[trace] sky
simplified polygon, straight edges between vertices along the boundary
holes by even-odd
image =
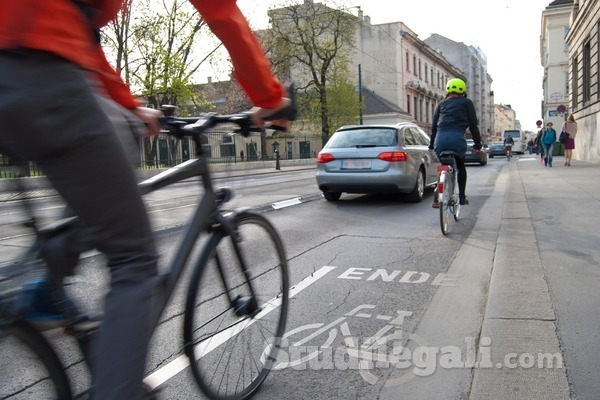
[[[552,0],[398,0],[313,0],[332,6],[339,3],[356,16],[358,9],[349,7],[360,6],[365,16],[371,17],[371,24],[379,24],[402,21],[423,40],[436,33],[455,41],[479,47],[487,58],[489,74],[493,80],[492,86],[495,96],[495,103],[511,105],[524,130],[536,130],[535,121],[541,118],[541,109],[543,77],[543,69],[540,59],[541,13],[550,4]],[[237,0],[238,5],[254,29],[262,29],[268,27],[267,9],[291,3],[297,4],[304,0]]]

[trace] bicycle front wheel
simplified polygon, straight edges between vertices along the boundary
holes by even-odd
[[[288,306],[288,268],[283,243],[273,226],[261,215],[246,211],[235,216],[231,221],[236,234],[229,236],[223,227],[218,227],[208,239],[190,283],[184,319],[184,336],[185,350],[190,361],[193,374],[201,390],[211,399],[246,399],[252,396],[264,381],[272,368],[284,332]],[[265,348],[269,349],[265,357]]]
[[[72,400],[70,383],[58,357],[43,335],[27,322],[23,320],[17,319],[0,329],[0,356],[3,360],[0,364],[0,374],[2,381],[0,388],[0,399],[23,400],[35,399],[44,400]]]

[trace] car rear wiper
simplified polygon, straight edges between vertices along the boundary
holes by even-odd
[[[355,146],[357,148],[377,147],[378,147],[378,145],[372,144],[360,144]]]

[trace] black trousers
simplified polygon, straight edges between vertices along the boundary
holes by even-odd
[[[111,273],[111,287],[105,301],[105,320],[97,343],[92,371],[95,399],[141,399],[141,381],[143,377],[148,344],[152,335],[156,297],[158,293],[157,258],[154,238],[144,204],[138,191],[134,172],[109,114],[107,105],[102,106],[98,96],[90,84],[90,77],[78,66],[51,54],[37,51],[21,50],[17,52],[0,52],[0,150],[20,158],[36,161],[68,205],[90,230],[93,246],[105,254]]]

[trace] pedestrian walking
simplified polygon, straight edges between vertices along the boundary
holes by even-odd
[[[534,142],[532,139],[530,139],[527,144],[528,151],[530,155],[533,154]]]
[[[572,153],[575,148],[575,137],[577,133],[577,123],[574,117],[571,113],[563,124],[561,128],[561,132],[565,132],[569,134],[568,138],[564,144],[565,148],[565,166],[571,166]]]
[[[537,134],[535,140],[534,138],[535,151],[536,155],[540,155],[540,163],[543,163],[543,153],[542,144],[541,140],[543,132],[543,129],[540,129]]]
[[[546,127],[542,135],[542,143],[544,151],[544,165],[547,166],[552,167],[553,155],[554,144],[556,143],[557,139],[556,131],[553,129],[553,125],[550,121]]]

